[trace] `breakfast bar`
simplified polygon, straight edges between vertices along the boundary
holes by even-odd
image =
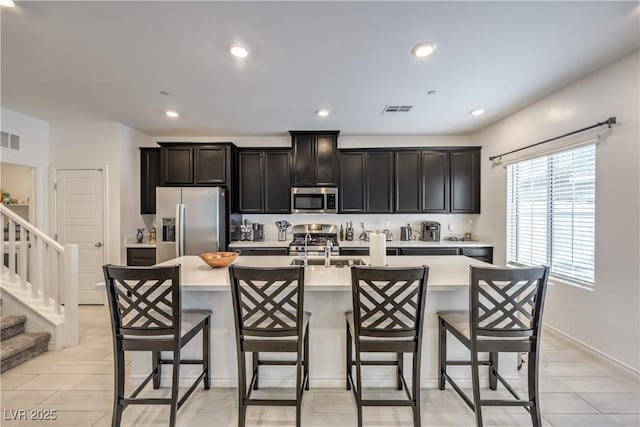
[[[345,312],[352,308],[352,300],[350,267],[344,266],[308,265],[305,269],[305,289],[304,310],[312,313],[310,324],[310,385],[314,388],[332,388],[345,387]],[[237,387],[236,351],[228,268],[211,268],[196,256],[185,256],[164,262],[158,265],[181,265],[182,309],[209,309],[213,311],[211,322],[211,383],[213,387]],[[444,310],[464,310],[468,308],[469,266],[491,266],[486,263],[464,256],[389,256],[386,263],[391,267],[408,267],[426,265],[430,267],[425,310],[422,362],[422,387],[433,388],[437,386],[437,312]],[[302,259],[298,257],[280,256],[239,256],[233,264],[240,266],[265,267],[284,267]],[[265,369],[260,382],[266,387],[290,387],[294,382],[293,370],[276,366]],[[369,367],[364,380],[364,386],[383,387],[394,385],[393,369],[388,367]],[[143,379],[149,371],[151,363],[149,354],[135,352],[132,357],[131,380],[136,383]],[[508,354],[500,357],[500,371],[505,378],[514,378],[516,374],[516,357]],[[470,370],[466,367],[451,367],[450,374],[463,386],[470,386]],[[197,375],[197,367],[185,365],[181,371],[181,384],[189,384]],[[468,358],[468,352],[452,343],[449,347],[450,358]],[[201,350],[193,343],[183,347],[184,357],[199,357]],[[162,383],[168,385],[170,370],[164,370]],[[368,265],[368,256],[352,258]],[[344,257],[333,257],[334,262],[346,261]],[[320,259],[309,257],[310,263]],[[486,376],[486,370],[481,369],[481,375]]]

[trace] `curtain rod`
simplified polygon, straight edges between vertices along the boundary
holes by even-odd
[[[503,156],[511,154],[546,143],[556,140],[579,133],[598,127],[606,125],[611,128],[613,124],[616,124],[616,117],[611,117],[606,120],[584,128],[574,131],[555,137],[542,141],[523,147],[498,155],[490,156],[489,159],[491,161],[502,158]]]

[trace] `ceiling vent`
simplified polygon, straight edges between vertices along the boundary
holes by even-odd
[[[387,115],[392,116],[403,115],[407,115],[412,108],[414,106],[408,105],[386,105],[381,114],[381,115],[385,116]]]
[[[8,148],[14,150],[20,150],[20,138],[18,135],[12,134],[5,132],[0,132],[0,147],[4,148]]]

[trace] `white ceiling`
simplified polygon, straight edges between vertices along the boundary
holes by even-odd
[[[472,132],[589,73],[639,48],[640,8],[637,2],[284,2],[45,2],[17,2],[17,8],[1,10],[1,60],[2,106],[49,121],[115,120],[154,136],[279,135],[290,129],[340,129],[344,135],[447,134]],[[432,56],[420,61],[411,55],[412,46],[426,39],[437,43],[438,49]],[[383,117],[380,113],[386,104],[406,104],[415,106],[407,116]],[[233,42],[242,42],[251,50],[248,59],[238,61],[227,53]],[[329,108],[333,114],[323,120],[314,114],[319,107]],[[165,109],[176,109],[182,116],[174,121],[164,116]],[[467,112],[481,106],[487,113],[473,118]]]

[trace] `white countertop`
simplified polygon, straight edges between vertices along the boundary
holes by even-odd
[[[469,266],[482,266],[489,267],[493,265],[464,256],[387,256],[387,262],[390,267],[409,267],[426,265],[430,267],[428,289],[433,290],[452,290],[469,287]],[[229,289],[229,277],[228,268],[215,269],[208,266],[198,256],[186,256],[164,262],[157,265],[181,265],[181,272],[182,286],[185,291],[225,291]],[[351,291],[351,276],[349,267],[340,267],[308,266],[305,271],[305,289],[309,291]],[[282,256],[239,256],[233,264],[240,266],[267,267],[281,267],[290,265],[292,259],[298,257]],[[368,264],[369,256],[353,257],[359,258]]]
[[[493,243],[484,240],[476,241],[454,241],[442,240],[438,242],[430,242],[418,240],[404,241],[398,240],[386,241],[386,246],[391,248],[404,247],[455,247],[493,247]],[[261,248],[284,247],[289,247],[290,240],[285,241],[267,240],[261,242],[243,241],[234,241],[229,244],[229,248],[245,248],[250,247]],[[369,242],[365,241],[356,240],[352,241],[339,241],[339,247],[344,248],[358,248],[369,247]]]
[[[149,237],[145,235],[144,238],[144,242],[142,243],[136,243],[137,239],[134,237],[129,237],[125,238],[124,247],[127,248],[156,248],[156,243],[151,243],[147,241]]]

